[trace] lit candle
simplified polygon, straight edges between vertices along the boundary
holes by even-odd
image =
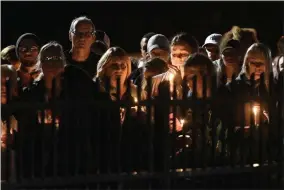
[[[123,123],[125,116],[125,109],[124,108],[120,108],[120,113],[121,125]]]
[[[185,121],[183,120],[185,119],[182,119],[180,120],[181,126],[182,129]]]
[[[169,74],[170,90],[171,94],[172,94],[173,93],[174,87],[174,81],[173,83],[175,75],[172,73]],[[171,99],[173,99],[172,95],[171,96]]]
[[[138,106],[133,106],[135,107],[130,107],[133,108],[136,112],[138,110]],[[138,100],[135,96],[134,99],[135,104],[139,103],[138,102]]]
[[[258,105],[254,105],[252,109],[254,115],[255,125],[258,126],[259,124],[259,120],[260,106]]]

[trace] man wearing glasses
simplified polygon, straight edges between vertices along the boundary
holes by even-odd
[[[100,56],[92,52],[91,51],[91,47],[93,43],[94,43],[96,38],[95,33],[95,27],[91,19],[88,18],[84,16],[82,16],[73,20],[70,27],[69,34],[69,39],[72,43],[72,47],[70,51],[66,53],[67,63],[67,64],[71,64],[76,66],[82,69],[87,72],[90,76],[92,78],[96,75],[96,71],[97,63],[100,58]]]

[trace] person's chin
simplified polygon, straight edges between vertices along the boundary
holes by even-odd
[[[35,65],[36,63],[36,61],[34,60],[24,60],[22,63],[23,65],[27,67],[31,67]]]

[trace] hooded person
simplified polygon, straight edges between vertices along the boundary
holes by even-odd
[[[223,37],[222,41],[220,43],[220,48],[221,50],[223,46],[226,46],[227,41],[229,41],[231,39],[238,40],[240,43],[240,49],[241,63],[247,50],[253,43],[257,43],[259,41],[257,37],[257,31],[253,28],[241,28],[238,26],[233,26],[231,30],[224,34]]]
[[[32,82],[42,74],[41,69],[36,66],[37,60],[37,56],[38,56],[41,45],[40,40],[35,34],[29,33],[25,33],[19,37],[16,43],[16,54],[21,63],[20,69],[19,69],[17,73],[18,75],[19,86],[20,90],[21,93],[21,89],[25,87],[29,87]]]

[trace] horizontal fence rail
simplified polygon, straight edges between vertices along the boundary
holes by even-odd
[[[263,74],[257,86],[253,76],[244,83],[234,80],[229,83],[226,82],[226,77],[204,76],[200,79],[196,76],[191,79],[192,83],[187,79],[180,81],[173,80],[161,82],[157,90],[158,94],[153,94],[153,78],[144,79],[147,86],[138,85],[134,88],[130,80],[126,80],[127,86],[125,94],[121,96],[120,78],[114,94],[110,88],[109,81],[104,81],[105,86],[96,85],[98,95],[90,98],[80,98],[80,91],[77,98],[70,98],[66,92],[63,98],[56,98],[55,81],[53,79],[52,97],[49,101],[31,100],[12,97],[10,93],[11,85],[9,79],[6,86],[8,99],[7,104],[2,105],[2,114],[6,119],[7,143],[6,147],[2,149],[2,187],[17,189],[55,189],[110,189],[169,189],[202,188],[214,187],[219,188],[256,187],[279,188],[283,187],[283,149],[284,145],[283,130],[284,107],[283,102],[284,77],[280,76],[278,82],[273,82],[272,73],[268,84]],[[28,98],[32,97],[32,90],[26,92]],[[17,119],[17,129],[12,127]]]

